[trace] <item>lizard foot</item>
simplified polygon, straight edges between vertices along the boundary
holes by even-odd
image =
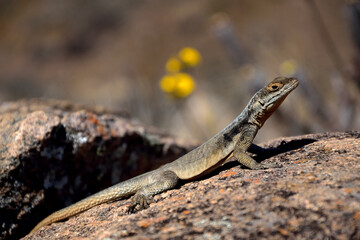
[[[137,206],[139,206],[137,210],[135,211],[148,208],[150,204],[154,202],[153,197],[144,195],[145,194],[139,193],[138,195],[138,193],[133,196],[132,201],[130,205],[127,210],[128,214],[134,213]]]
[[[279,163],[268,163],[264,164],[259,164],[254,168],[252,169],[255,170],[267,169],[274,168],[280,168],[283,166]]]

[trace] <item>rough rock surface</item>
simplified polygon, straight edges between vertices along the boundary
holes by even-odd
[[[0,104],[0,239],[18,239],[26,234],[42,219],[54,211],[121,181],[150,170],[174,159],[188,151],[193,146],[178,139],[173,138],[153,128],[144,126],[132,119],[124,112],[115,112],[99,107],[92,108],[60,101],[25,100]]]
[[[126,199],[100,205],[65,221],[52,224],[31,235],[25,236],[25,240],[38,239],[290,239],[360,239],[360,131],[353,132],[318,134],[278,139],[265,144],[271,150],[265,155],[255,157],[260,161],[283,163],[283,168],[255,171],[242,168],[235,162],[226,164],[208,176],[196,181],[181,184],[178,188],[164,192],[155,197],[155,202],[147,209],[131,215],[126,214],[126,209],[130,202]]]

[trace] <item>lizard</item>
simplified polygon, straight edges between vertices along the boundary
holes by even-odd
[[[208,173],[220,166],[229,161],[230,157],[234,157],[239,163],[252,170],[283,167],[278,163],[259,163],[246,153],[251,146],[261,148],[252,143],[259,129],[263,126],[265,122],[280,105],[288,95],[291,92],[299,85],[299,81],[295,78],[277,77],[263,88],[256,92],[244,109],[232,122],[216,135],[198,147],[177,159],[156,169],[117,184],[112,186],[58,211],[51,214],[35,226],[30,233],[33,233],[42,227],[58,221],[63,220],[80,213],[102,203],[108,202],[127,197],[133,195],[128,211],[129,213],[133,213],[135,208],[140,209],[148,208],[153,201],[153,196],[176,186],[180,180],[191,181]]]

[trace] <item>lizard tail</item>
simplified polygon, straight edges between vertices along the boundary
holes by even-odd
[[[32,233],[36,231],[42,227],[61,220],[68,218],[91,208],[102,203],[112,201],[121,198],[129,196],[134,194],[138,189],[139,184],[134,183],[140,181],[139,176],[117,184],[101,191],[69,206],[53,213],[44,219],[40,222],[32,229],[30,233]]]

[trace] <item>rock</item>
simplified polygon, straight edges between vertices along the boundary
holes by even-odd
[[[206,239],[360,239],[360,179],[359,175],[360,165],[360,131],[341,133],[327,133],[277,139],[265,144],[270,150],[256,157],[259,161],[280,162],[284,167],[265,170],[249,170],[241,167],[235,162],[228,163],[202,179],[182,184],[177,188],[155,196],[155,202],[149,208],[130,215],[125,212],[130,202],[128,199],[102,204],[62,222],[52,224],[31,235],[26,236],[23,240],[40,239]]]
[[[54,211],[79,200],[111,185],[153,169],[182,155],[191,149],[194,145],[169,136],[154,128],[142,125],[122,111],[110,111],[104,108],[98,107],[93,108],[61,101],[35,99],[4,103],[0,107],[0,239],[18,239],[26,234],[42,219]]]

